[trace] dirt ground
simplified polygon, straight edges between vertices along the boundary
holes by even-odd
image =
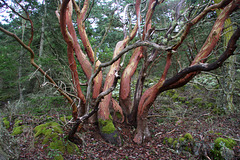
[[[77,155],[64,155],[64,159],[139,159],[171,159],[175,160],[182,159],[206,159],[211,158],[198,155],[194,155],[186,152],[177,151],[171,148],[168,144],[164,143],[164,139],[172,137],[173,138],[177,138],[189,132],[193,137],[195,142],[198,142],[204,144],[203,146],[212,146],[214,139],[221,137],[225,138],[228,137],[235,139],[238,144],[233,150],[235,155],[234,159],[240,159],[240,149],[239,145],[240,133],[240,114],[236,114],[220,116],[205,110],[200,109],[196,107],[192,108],[180,108],[184,109],[184,113],[171,115],[166,115],[167,111],[163,114],[160,113],[156,104],[149,114],[149,123],[148,123],[151,134],[151,138],[146,139],[144,143],[140,145],[134,144],[133,139],[135,129],[124,124],[116,123],[116,129],[120,132],[123,144],[121,146],[117,146],[104,142],[100,135],[96,124],[85,124],[79,135],[83,141],[83,145],[78,145],[81,153]],[[49,155],[44,150],[42,145],[37,144],[33,145],[33,134],[26,135],[18,135],[21,149],[20,159],[49,159]],[[202,149],[202,155],[204,155],[204,147]]]

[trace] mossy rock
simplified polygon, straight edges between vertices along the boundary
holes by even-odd
[[[176,140],[174,140],[172,145],[174,149],[175,147],[176,149],[176,147],[178,143],[178,141]]]
[[[38,142],[42,140],[42,144],[45,145],[49,146],[49,149],[51,149],[49,152],[55,151],[61,153],[54,157],[54,159],[59,159],[59,160],[63,159],[62,155],[67,154],[71,154],[78,153],[79,151],[79,149],[76,144],[62,138],[61,135],[62,133],[63,135],[63,130],[60,125],[56,122],[47,122],[47,123],[39,125],[34,128],[35,135],[34,136]]]
[[[219,149],[223,146],[225,146],[230,149],[231,149],[235,146],[237,145],[236,141],[232,140],[234,139],[226,138],[222,138],[221,137],[217,138],[214,142],[214,147],[215,149]]]
[[[78,153],[79,151],[79,149],[76,144],[73,143],[67,140],[65,140],[61,138],[56,139],[56,138],[52,140],[53,141],[49,143],[49,148],[60,151],[63,154],[67,153],[70,154]]]
[[[225,159],[232,159],[234,156],[233,147],[237,145],[236,141],[233,140],[229,138],[224,138],[218,137],[220,138],[215,139],[214,143],[214,147],[211,151],[211,152],[213,155],[214,159],[224,160]]]
[[[167,139],[168,144],[172,144],[174,141],[174,139],[170,137],[170,138]]]
[[[186,135],[181,135],[177,138],[171,138],[173,137],[168,138],[164,138],[164,139],[163,143],[166,144],[173,149],[179,152],[185,151],[188,152],[192,153],[192,149],[194,145],[194,140],[191,134],[189,133],[184,134]]]
[[[184,136],[185,139],[189,141],[193,141],[193,138],[191,134],[190,133],[186,133]]]
[[[48,136],[49,133],[50,135],[50,132],[45,132],[49,129],[50,129],[54,132],[61,134],[63,133],[63,131],[59,124],[56,122],[48,122],[44,124],[42,124],[40,125],[35,127],[34,130],[35,134],[34,137],[36,137],[42,134]]]
[[[121,145],[121,139],[119,134],[114,125],[111,116],[110,119],[105,120],[99,119],[98,122],[99,127],[102,138],[106,141],[112,144],[119,145],[117,146]]]
[[[114,132],[116,129],[113,123],[112,119],[105,120],[99,119],[98,122],[100,127],[100,131],[105,134],[109,134]]]
[[[7,118],[8,117],[5,117],[1,120],[3,120],[4,127],[7,129],[10,128],[10,123]]]
[[[21,126],[14,127],[11,135],[15,136],[16,135],[23,133],[23,128],[26,126],[23,125]]]

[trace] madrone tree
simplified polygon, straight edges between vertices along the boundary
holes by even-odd
[[[224,61],[234,54],[236,47],[236,43],[240,35],[240,26],[233,27],[234,31],[227,45],[221,54],[212,54],[216,45],[221,45],[220,40],[225,30],[224,23],[229,16],[239,8],[240,0],[223,0],[219,3],[215,3],[210,1],[202,4],[187,2],[184,0],[175,1],[153,0],[146,1],[136,0],[124,6],[123,13],[118,17],[124,16],[121,20],[122,24],[122,28],[116,28],[123,34],[124,38],[116,44],[113,55],[112,60],[107,62],[102,62],[97,58],[102,51],[93,48],[86,31],[85,23],[88,21],[88,17],[94,10],[94,5],[95,1],[86,0],[77,2],[74,0],[62,0],[59,4],[56,14],[59,22],[62,34],[67,46],[67,55],[72,77],[72,82],[76,91],[75,95],[68,93],[57,85],[55,81],[34,62],[34,52],[31,48],[31,42],[33,38],[33,25],[27,10],[23,6],[24,4],[18,3],[27,16],[23,16],[11,8],[21,18],[29,22],[32,30],[30,39],[28,44],[23,43],[15,34],[10,32],[3,28],[0,28],[1,31],[14,38],[26,49],[31,53],[31,64],[48,79],[51,84],[68,100],[72,110],[73,121],[76,122],[69,134],[69,139],[74,141],[74,135],[78,127],[87,119],[92,116],[96,115],[100,132],[103,138],[108,142],[120,145],[121,141],[120,137],[113,123],[113,119],[110,113],[110,107],[113,107],[118,112],[122,113],[122,122],[137,127],[133,141],[139,144],[142,143],[145,138],[151,136],[147,124],[147,118],[148,112],[158,95],[164,91],[180,87],[186,84],[202,71],[210,71],[220,67]],[[205,42],[201,43],[197,35],[193,39],[193,44],[200,47],[195,54],[187,50],[181,51],[188,53],[189,66],[179,68],[175,74],[170,74],[168,69],[174,65],[178,65],[182,59],[172,58],[179,54],[178,49],[184,44],[189,34],[194,34],[194,30],[199,23],[203,23],[211,15],[215,21],[205,38]],[[157,69],[162,71],[158,78],[158,82],[147,89],[143,91],[145,79],[148,77],[153,66],[161,66],[158,64],[165,64]],[[84,93],[81,87],[78,72],[77,63],[81,66],[88,83],[86,93]],[[118,82],[120,78],[119,102],[112,97],[112,93]],[[123,2],[115,1],[111,7],[116,8],[112,14],[119,13],[118,9]],[[134,73],[137,77],[137,82],[134,87],[132,81]],[[172,10],[159,8],[163,5],[168,6],[173,6]],[[103,75],[103,70],[110,65],[107,75]],[[128,63],[125,58],[126,54],[131,54]],[[97,46],[103,44],[107,31],[102,40]],[[10,7],[4,0],[1,0],[3,5]],[[221,13],[216,15],[215,10],[221,9]],[[134,94],[132,94],[131,88],[134,88]],[[213,15],[217,16],[215,19]]]

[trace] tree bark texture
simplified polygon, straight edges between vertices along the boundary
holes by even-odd
[[[163,73],[162,77],[157,84],[145,91],[145,92],[141,98],[138,108],[137,123],[137,132],[134,138],[134,141],[139,144],[143,141],[144,137],[149,136],[144,134],[146,126],[146,118],[149,110],[152,104],[158,95],[165,90],[179,87],[184,85],[190,81],[194,76],[200,73],[200,71],[192,71],[185,75],[177,78],[179,78],[180,79],[175,79],[176,77],[171,79],[173,82],[165,86],[165,82],[168,82],[164,79],[164,75]],[[240,1],[238,0],[237,2],[233,1],[226,6],[218,17],[207,39],[193,61],[190,66],[194,66],[200,63],[204,63],[209,55],[216,45],[220,37],[224,24],[225,21],[231,13],[240,3]],[[164,74],[166,70],[167,71],[168,66],[168,62],[165,67]]]
[[[235,67],[236,57],[237,56],[233,55],[225,62],[222,70],[223,72],[221,80],[220,82],[223,90],[223,97],[216,99],[221,102],[219,107],[223,107],[227,113],[232,113],[236,110],[236,106],[234,105],[233,100],[235,85],[234,86],[236,69]],[[225,21],[224,25],[225,29],[224,30],[224,34],[223,38],[224,42],[224,48],[226,48],[228,43],[230,39],[233,34],[233,28],[232,23],[230,18],[229,18]],[[216,10],[217,15],[219,15],[222,11],[223,10],[220,9]],[[223,106],[222,105],[225,101],[227,103],[227,107]],[[216,3],[222,2],[219,0],[214,0],[215,4]]]
[[[45,3],[45,0],[43,0],[42,5],[44,8],[44,14],[42,18],[41,34],[40,44],[39,53],[39,57],[41,57],[43,52],[44,40],[45,25],[45,19],[47,15],[47,3]]]

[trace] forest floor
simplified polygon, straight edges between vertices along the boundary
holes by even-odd
[[[232,115],[218,114],[214,113],[211,109],[204,109],[201,107],[185,105],[186,104],[177,105],[174,101],[166,105],[161,105],[160,101],[156,101],[149,113],[148,120],[149,129],[151,133],[151,137],[145,140],[143,144],[139,145],[135,144],[133,141],[135,130],[134,128],[125,124],[118,123],[114,124],[121,135],[122,141],[122,146],[116,146],[105,142],[100,135],[96,124],[85,124],[78,134],[81,138],[83,142],[79,147],[80,151],[78,154],[63,154],[64,159],[145,159],[171,159],[175,160],[182,159],[212,159],[208,152],[214,147],[214,140],[218,137],[236,139],[237,144],[233,149],[234,155],[233,159],[240,159],[240,113],[230,114]],[[31,116],[28,114],[17,115],[18,119],[22,119],[22,124],[26,124],[31,126],[31,130],[26,131],[16,136],[20,149],[20,159],[53,159],[55,152],[51,151],[51,153],[45,150],[46,146],[39,143],[35,143],[34,130],[33,132],[34,127],[45,122],[47,119],[51,119],[51,121],[60,122],[60,117],[57,112],[48,112],[50,113],[40,116],[42,117]],[[195,144],[200,144],[197,149],[194,150],[190,143],[184,144],[191,148],[190,152],[174,148],[173,145],[167,142],[170,138],[175,139],[179,139],[179,137],[183,137],[186,133],[190,133],[192,136]],[[66,137],[69,130],[69,128],[65,127],[62,137]],[[10,126],[9,132],[11,132],[11,128]]]

